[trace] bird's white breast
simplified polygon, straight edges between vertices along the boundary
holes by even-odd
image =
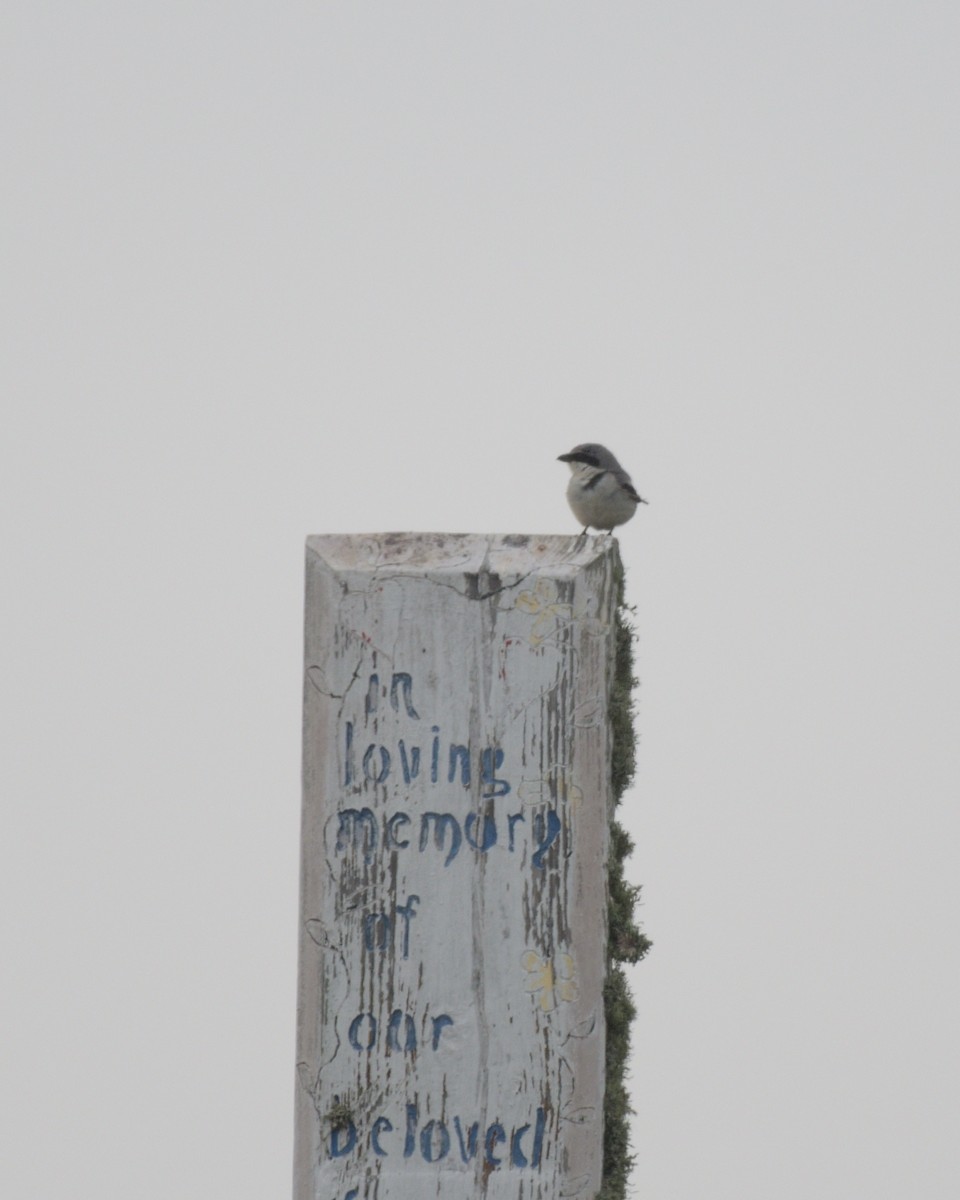
[[[600,478],[596,479],[599,472],[592,467],[585,471],[576,471],[571,477],[567,490],[567,499],[574,514],[583,525],[602,530],[609,530],[628,521],[635,514],[637,502],[622,486],[611,471],[603,472]]]

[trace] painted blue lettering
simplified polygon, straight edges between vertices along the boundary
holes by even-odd
[[[525,822],[525,816],[522,811],[512,814],[508,814],[507,818],[508,824],[508,848],[513,853],[515,846],[515,825],[519,822]]]
[[[392,1048],[402,1052],[415,1052],[417,1048],[417,1042],[415,1025],[413,1019],[408,1014],[404,1014],[401,1010],[395,1010],[391,1015],[388,1027],[388,1049]],[[401,1023],[404,1027],[404,1044],[401,1045],[399,1034]]]
[[[450,829],[451,839],[451,846],[444,863],[444,867],[449,866],[459,851],[462,836],[459,824],[453,814],[443,814],[436,812],[427,812],[422,815],[419,847],[422,853],[426,848],[429,832],[430,822],[434,821],[434,841],[438,850],[444,850],[446,841],[446,830]]]
[[[407,825],[411,823],[409,815],[403,812],[397,812],[385,821],[384,845],[385,849],[390,850],[397,848],[407,848],[410,844],[409,839],[401,840],[397,838],[396,828],[401,825]]]
[[[431,1120],[424,1127],[421,1133],[421,1150],[423,1157],[429,1164],[443,1159],[449,1151],[450,1145],[450,1137],[446,1127],[442,1122]],[[435,1131],[439,1133],[439,1149],[435,1149],[433,1138]]]
[[[431,760],[431,782],[436,783],[438,779],[440,738],[439,740],[439,727],[435,725],[431,727],[431,732],[435,735],[432,743]]]
[[[539,813],[534,816],[533,823],[534,838],[539,847],[532,857],[532,866],[542,870],[547,852],[556,840],[562,827],[560,819],[554,809],[548,808],[545,815],[546,819],[546,828],[544,828],[544,814]]]
[[[495,778],[495,771],[502,766],[504,759],[504,751],[498,747],[490,747],[484,749],[481,754],[481,775],[483,787],[483,797],[490,798],[506,795],[511,791],[510,785],[506,780]]]
[[[545,1111],[542,1107],[538,1107],[536,1117],[536,1125],[535,1129],[532,1159],[532,1166],[536,1168],[540,1166],[545,1128]]]
[[[367,694],[365,700],[365,713],[368,715],[376,711],[378,707],[379,695],[379,679],[377,674],[371,674],[369,680]]]
[[[395,711],[399,711],[398,688],[402,691],[404,704],[407,715],[413,719],[420,719],[412,704],[412,678],[410,674],[405,672],[395,672],[392,677],[390,692],[391,705]]]
[[[409,956],[410,922],[416,914],[415,906],[421,902],[418,895],[410,895],[406,905],[395,905],[394,916],[381,912],[365,914],[363,918],[363,934],[365,949],[370,952],[377,950],[384,951],[392,947],[397,915],[403,920],[402,955],[406,960]]]
[[[421,898],[417,895],[410,895],[406,906],[395,905],[396,914],[404,921],[404,927],[402,947],[402,955],[403,959],[408,959],[409,952],[410,921],[415,915],[415,911],[414,904],[419,905]]]
[[[365,949],[372,953],[375,949],[386,950],[392,944],[393,934],[393,923],[387,913],[373,913],[364,915],[363,922],[363,933]]]
[[[523,1135],[531,1128],[529,1123],[515,1129],[511,1137],[510,1150],[510,1158],[511,1166],[520,1167],[527,1167],[528,1161],[521,1148],[521,1143]]]
[[[346,1127],[337,1127],[331,1130],[330,1153],[332,1157],[342,1157],[349,1153],[356,1144],[357,1132],[354,1122],[349,1120]],[[335,1096],[334,1101],[339,1102],[339,1096]]]
[[[370,1138],[371,1146],[376,1156],[383,1157],[387,1155],[387,1151],[383,1149],[380,1143],[380,1134],[393,1131],[393,1125],[386,1116],[381,1116],[375,1121],[371,1131]]]
[[[385,747],[371,744],[366,751],[363,758],[363,767],[366,778],[377,784],[383,784],[390,773],[390,765],[391,761],[389,752]],[[374,754],[379,749],[380,759],[379,771],[373,763]]]
[[[378,833],[377,823],[372,810],[367,807],[360,809],[345,809],[338,812],[338,829],[336,845],[336,852],[341,853],[349,847],[355,850],[359,848],[358,843],[362,843],[364,861],[368,863],[372,861],[377,847]]]
[[[360,1013],[351,1023],[348,1034],[350,1045],[359,1052],[368,1051],[375,1045],[377,1034],[377,1022],[372,1013]],[[369,1022],[369,1031],[365,1046],[361,1041],[360,1032],[364,1021]]]
[[[480,814],[471,811],[466,817],[464,825],[464,833],[469,844],[475,849],[485,852],[495,845],[497,840],[497,831],[495,819],[492,814],[483,815],[483,830],[482,839],[479,844],[471,832],[474,825],[478,822]]]
[[[462,1161],[467,1164],[476,1156],[479,1130],[479,1122],[474,1122],[469,1129],[466,1142],[464,1140],[462,1127],[458,1116],[454,1116],[453,1121],[459,1142]]]
[[[437,1051],[443,1030],[446,1026],[451,1026],[455,1023],[449,1015],[443,1014],[432,1019],[433,1028],[432,1043],[432,1047],[433,1051]]]
[[[404,783],[409,785],[411,781],[419,776],[421,756],[420,746],[411,747],[409,761],[407,754],[407,749],[404,742],[401,738],[398,742],[398,747]]]
[[[403,1157],[408,1159],[413,1155],[416,1143],[416,1132],[418,1117],[418,1113],[417,1106],[411,1102],[406,1105],[406,1130]]]
[[[456,778],[458,758],[460,763],[461,783],[468,788],[471,781],[471,774],[469,746],[454,744],[450,744],[448,782],[453,782]]]
[[[506,1133],[503,1126],[499,1122],[495,1122],[488,1127],[485,1139],[485,1161],[490,1167],[497,1168],[503,1160],[493,1155],[494,1147],[499,1143],[506,1142]]]

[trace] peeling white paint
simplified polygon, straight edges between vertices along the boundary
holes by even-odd
[[[308,538],[304,694],[304,770],[294,1200],[554,1200],[564,1197],[592,1200],[601,1178],[604,1032],[602,987],[606,966],[606,863],[610,804],[607,699],[613,669],[615,588],[613,542],[604,538],[394,534]]]

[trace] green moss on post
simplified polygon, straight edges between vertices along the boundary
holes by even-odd
[[[612,820],[608,872],[608,972],[603,989],[606,1024],[603,1172],[603,1184],[596,1200],[625,1200],[627,1179],[634,1159],[630,1151],[629,1106],[625,1077],[630,1044],[630,1026],[636,1012],[622,963],[636,963],[644,957],[652,944],[636,922],[635,911],[642,888],[626,882],[623,865],[633,850],[633,842],[618,821]],[[615,804],[619,804],[635,772],[636,738],[633,720],[633,644],[635,635],[624,596],[624,572],[618,558],[615,668],[609,708],[612,734],[611,777]]]
[[[326,1115],[326,1119],[332,1130],[339,1131],[347,1129],[354,1119],[353,1110],[349,1104],[341,1100],[339,1096],[334,1096],[334,1102]]]

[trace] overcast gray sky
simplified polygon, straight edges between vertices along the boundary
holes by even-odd
[[[4,1196],[262,1200],[289,1194],[294,1070],[303,537],[308,533],[397,529],[574,533],[557,454],[586,439],[612,446],[650,502],[620,536],[639,632],[639,776],[625,804],[654,952],[636,971],[634,1190],[639,1200],[953,1200],[959,1188],[958,600],[960,7],[944,2],[434,3],[6,0],[0,18],[4,436],[0,445],[4,558],[3,963]]]

